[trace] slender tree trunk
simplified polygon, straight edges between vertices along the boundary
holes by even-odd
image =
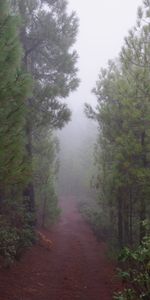
[[[146,232],[144,226],[143,227],[143,222],[146,218],[146,208],[145,201],[141,196],[140,205],[140,242],[142,241],[143,237],[144,237]]]
[[[130,233],[129,226],[129,195],[127,189],[125,189],[124,194],[124,198],[123,205],[124,203],[123,208],[124,206],[123,213],[123,223],[124,227],[123,225],[124,233],[124,245],[129,245],[129,237]]]
[[[25,197],[25,201],[27,201],[28,208],[30,212],[34,212],[35,210],[35,197],[33,181],[32,175],[30,181],[27,186],[23,192],[23,196]],[[27,118],[25,127],[27,144],[26,145],[27,153],[30,164],[31,172],[32,174],[32,128],[31,121]],[[26,29],[24,25],[23,24],[20,34],[20,36],[24,51],[23,64],[23,66],[26,71],[27,72],[31,73],[30,71],[31,67],[28,61],[27,50],[28,48],[26,36]],[[24,20],[25,14],[26,9],[24,1],[20,1],[19,4],[19,9],[22,20]],[[30,99],[28,99],[27,104],[30,113]]]
[[[3,203],[5,199],[5,197],[4,188],[0,188],[0,215],[2,212]]]
[[[35,195],[33,181],[32,175],[30,181],[25,189],[23,194],[25,197],[28,204],[28,208],[30,212],[34,212],[35,210]],[[31,172],[32,174],[32,131],[30,122],[27,122],[26,127],[26,131],[27,143],[26,147],[29,160],[30,164]]]
[[[146,218],[146,203],[144,189],[142,185],[141,189],[140,202],[140,211],[139,215],[140,219],[140,243],[145,235],[145,229],[143,225],[143,222]],[[145,150],[144,147],[145,149],[145,139],[146,137],[145,130],[144,130],[141,135],[141,141],[142,151],[143,149],[142,154],[142,164],[144,169],[148,168],[147,167],[147,162]]]
[[[45,222],[46,212],[46,199],[45,197],[43,201],[42,214],[42,220],[41,225],[44,229],[45,226]]]
[[[129,221],[130,225],[129,223],[130,228],[129,241],[129,242],[132,247],[133,241],[133,204],[132,193],[132,189],[130,186],[129,195],[129,207],[130,205],[129,210]]]
[[[123,246],[123,210],[122,212],[123,208],[123,202],[121,194],[121,190],[119,188],[118,197],[118,243],[120,248],[124,247]]]

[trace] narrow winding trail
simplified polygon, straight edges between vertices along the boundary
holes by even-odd
[[[46,236],[53,241],[53,247],[51,251],[37,245],[25,254],[21,262],[22,263],[17,263],[9,270],[0,270],[0,300],[73,300],[77,299],[82,300],[111,300],[113,291],[117,288],[117,283],[115,279],[113,279],[114,271],[114,266],[109,260],[106,255],[106,247],[103,242],[99,243],[97,241],[91,230],[79,213],[75,205],[76,201],[73,197],[69,197],[69,199],[62,198],[61,204],[63,212],[60,220],[53,228],[51,232],[44,232]]]

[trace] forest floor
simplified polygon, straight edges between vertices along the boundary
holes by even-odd
[[[53,241],[53,246],[50,251],[39,245],[34,246],[25,254],[20,262],[15,263],[9,270],[1,268],[0,271],[0,300],[87,300],[112,300],[112,293],[118,288],[118,283],[115,274],[115,265],[111,262],[107,256],[107,248],[104,242],[98,242],[89,226],[84,220],[78,211],[76,204],[75,198],[69,196],[69,199],[61,198],[62,215],[58,223],[49,231],[44,231],[45,236]]]

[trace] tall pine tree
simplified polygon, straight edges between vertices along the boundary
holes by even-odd
[[[78,21],[74,12],[69,15],[67,11],[67,2],[64,0],[57,1],[45,0],[21,1],[17,0],[12,2],[13,11],[14,10],[18,12],[23,20],[21,34],[20,34],[24,52],[23,64],[25,69],[31,73],[34,79],[35,86],[32,98],[28,99],[27,105],[29,112],[26,122],[27,149],[31,167],[33,170],[33,146],[35,140],[43,135],[43,131],[45,130],[45,136],[55,128],[62,128],[70,118],[70,111],[65,103],[62,102],[62,99],[68,96],[70,92],[74,90],[78,85],[79,81],[76,74],[77,72],[76,64],[77,58],[77,53],[73,49],[78,27]],[[24,196],[28,199],[31,209],[34,209],[35,203],[34,178],[31,179],[24,192]]]
[[[26,149],[26,142],[25,127],[27,111],[26,104],[26,99],[31,95],[32,85],[32,81],[30,77],[22,71],[21,67],[22,63],[23,53],[20,41],[20,20],[13,14],[12,14],[7,0],[2,0],[0,3],[0,118],[1,122],[0,135],[0,255],[4,256],[7,260],[7,262],[11,262],[19,253],[24,246],[30,243],[30,229],[29,222],[30,216],[27,215],[26,204],[22,196],[23,191],[31,175]]]

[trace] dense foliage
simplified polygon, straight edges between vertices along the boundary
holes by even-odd
[[[67,12],[67,3],[65,0],[55,1],[34,0],[30,1],[10,0],[1,0],[0,5],[0,116],[1,121],[0,138],[0,255],[4,256],[9,263],[18,257],[24,248],[35,240],[34,235],[34,228],[37,222],[43,226],[54,221],[59,212],[55,188],[55,181],[57,170],[57,154],[58,148],[56,140],[54,137],[54,130],[63,127],[70,118],[70,111],[67,106],[61,99],[67,97],[78,85],[79,81],[76,75],[77,71],[76,67],[77,55],[73,49],[78,27],[78,21],[74,12],[69,15]]]
[[[0,138],[0,254],[5,257],[7,262],[11,262],[14,258],[18,256],[24,246],[31,243],[33,241],[32,228],[27,209],[22,196],[23,189],[28,182],[28,179],[30,175],[30,168],[26,153],[25,129],[26,107],[26,98],[30,96],[32,79],[21,70],[22,51],[18,37],[19,31],[19,19],[13,15],[11,15],[8,5],[8,1],[1,1],[0,4],[0,104],[0,117],[1,121]],[[27,231],[31,231],[26,236],[26,238],[24,238]]]
[[[128,248],[124,248],[121,253],[119,258],[122,264],[122,269],[118,270],[120,278],[122,279],[124,287],[123,291],[115,294],[114,299],[119,300],[141,300],[139,299],[148,300],[150,297],[150,238],[149,236],[145,236],[142,241],[140,245],[134,250],[132,250]]]
[[[145,233],[141,223],[149,217],[150,177],[150,87],[149,83],[150,77],[150,42],[149,38],[150,34],[150,1],[143,1],[143,7],[138,8],[138,13],[136,26],[131,30],[126,38],[119,57],[114,61],[109,61],[107,68],[101,70],[96,86],[93,91],[97,98],[97,108],[95,112],[89,105],[86,105],[86,112],[89,118],[92,118],[97,121],[99,128],[99,132],[96,150],[96,163],[98,167],[95,185],[99,192],[99,196],[100,210],[103,215],[103,219],[111,230],[113,240],[116,236],[120,248],[126,245],[130,246],[141,241]]]

